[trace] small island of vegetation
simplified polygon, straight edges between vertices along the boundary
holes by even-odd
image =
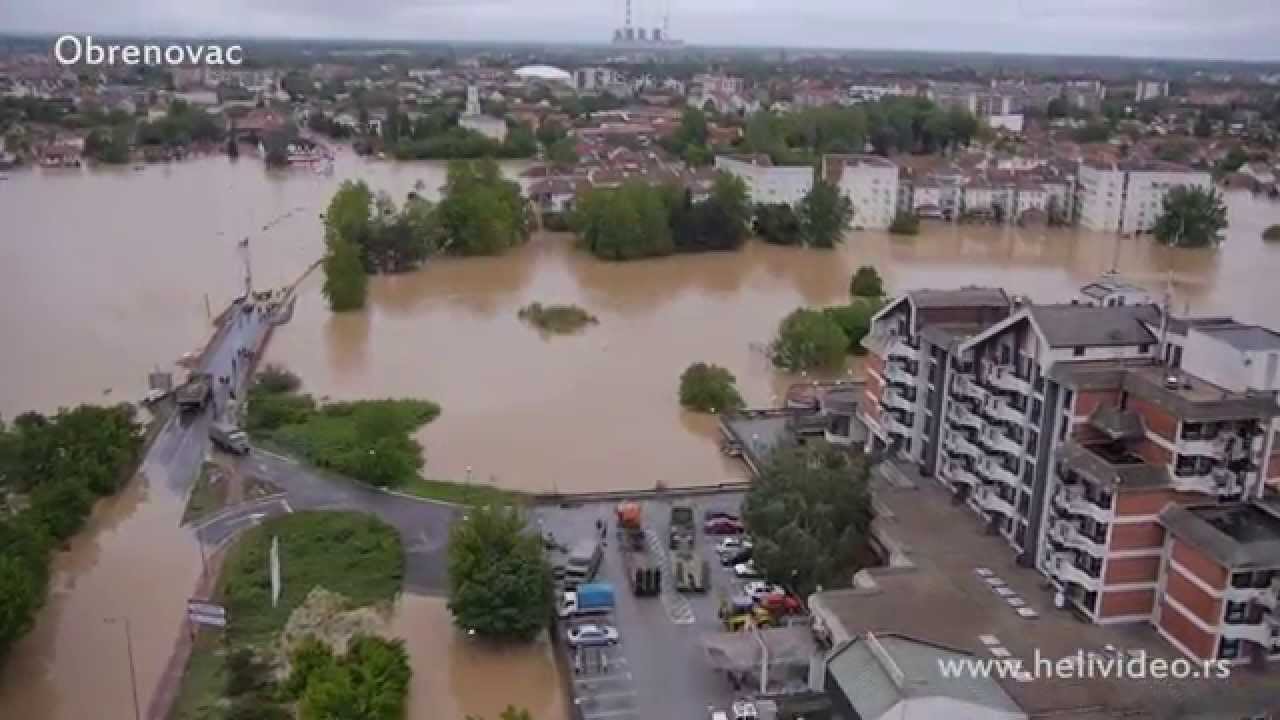
[[[706,413],[713,413],[737,410],[744,406],[744,402],[735,385],[737,379],[729,370],[712,364],[698,362],[689,366],[681,376],[679,393],[681,405],[688,409]]]
[[[598,324],[598,318],[576,305],[566,305],[558,304],[544,305],[539,302],[534,302],[518,310],[518,317],[543,332],[555,334],[570,334],[576,332],[589,325]]]
[[[362,308],[367,295],[367,274],[403,272],[417,268],[429,257],[440,252],[458,255],[495,255],[527,241],[531,229],[530,218],[518,184],[505,179],[495,160],[487,158],[473,161],[461,160],[450,162],[441,200],[436,205],[412,193],[399,209],[387,193],[374,194],[363,181],[345,181],[332,198],[324,217],[327,250],[322,266],[325,274],[324,293],[333,311],[340,312]]]

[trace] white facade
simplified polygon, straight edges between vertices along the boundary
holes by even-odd
[[[828,156],[823,159],[824,178],[829,182],[834,182],[840,191],[851,200],[854,210],[853,227],[857,229],[885,229],[892,223],[896,210],[898,191],[898,167],[886,158],[867,155],[848,155],[844,156]]]
[[[573,74],[573,83],[576,90],[580,92],[602,92],[623,84],[624,79],[621,73],[611,68],[605,67],[586,67],[575,70]]]
[[[1169,83],[1165,81],[1139,80],[1135,89],[1135,98],[1137,102],[1141,102],[1169,95]]]
[[[991,212],[993,208],[994,194],[992,187],[984,184],[964,187],[962,198],[964,212],[975,213]]]
[[[507,127],[504,120],[482,114],[479,96],[477,88],[473,85],[468,87],[465,111],[459,118],[459,125],[465,128],[479,133],[493,140],[500,142],[506,139]]]
[[[1078,174],[1078,222],[1085,228],[1096,231],[1115,232],[1119,230],[1123,204],[1125,174],[1117,169],[1081,164]]]
[[[735,156],[716,156],[715,168],[742,179],[746,185],[752,204],[780,204],[795,205],[812,189],[814,172],[812,166],[775,166],[769,163],[767,158]]]
[[[1179,186],[1192,186],[1207,190],[1212,189],[1212,180],[1210,174],[1206,172],[1174,171],[1134,171],[1128,173],[1123,212],[1119,230],[1123,233],[1149,232],[1163,212],[1163,205],[1165,196],[1171,188]]]
[[[986,117],[987,124],[994,130],[1004,130],[1009,132],[1018,134],[1022,133],[1024,125],[1024,116],[1019,113],[1004,113],[1000,114],[993,114]]]
[[[1024,213],[1034,210],[1048,213],[1049,193],[1043,186],[1021,186],[1017,189],[1015,213],[1015,217],[1021,217]]]
[[[1249,390],[1262,391],[1280,390],[1280,335],[1262,328],[1249,326],[1216,327],[1210,326],[1204,328],[1190,327],[1185,340],[1181,366],[1189,373],[1236,393],[1243,393]]]

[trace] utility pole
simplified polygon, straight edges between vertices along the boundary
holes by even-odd
[[[137,689],[136,670],[132,648],[130,623],[127,616],[103,618],[107,624],[115,624],[119,622],[123,623],[129,665],[131,688],[135,720],[141,720],[140,706]]]

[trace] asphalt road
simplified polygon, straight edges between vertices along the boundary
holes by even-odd
[[[225,331],[215,336],[216,344],[208,349],[197,370],[209,373],[215,377],[232,376],[235,384],[226,386],[215,382],[214,400],[211,406],[198,413],[185,415],[176,413],[159,432],[143,460],[141,469],[152,482],[160,482],[179,495],[185,495],[190,489],[209,447],[208,431],[214,415],[225,410],[233,386],[238,397],[242,398],[247,386],[247,363],[237,355],[241,348],[255,348],[270,325],[266,317],[236,310]]]
[[[462,509],[455,506],[389,494],[309,467],[289,458],[256,449],[249,455],[239,460],[239,471],[273,483],[283,491],[282,495],[243,504],[204,521],[197,529],[200,540],[207,545],[217,546],[228,541],[236,532],[267,517],[298,510],[349,510],[374,514],[400,531],[406,555],[405,589],[419,594],[443,594],[447,586],[447,562],[446,551],[449,531],[454,521],[462,515]]]

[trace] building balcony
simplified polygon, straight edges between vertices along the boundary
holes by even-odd
[[[1250,641],[1265,648],[1270,652],[1280,649],[1280,616],[1270,613],[1266,613],[1259,622],[1249,623],[1233,623],[1224,621],[1221,627],[1221,633],[1224,638]]]
[[[880,400],[885,407],[892,408],[908,412],[915,412],[915,402],[907,399],[900,391],[892,387],[888,387],[882,392]]]
[[[1023,450],[1020,445],[1001,432],[989,427],[980,438],[980,442],[987,447],[996,452],[1004,453],[1014,457],[1021,457]]]
[[[891,339],[887,346],[887,357],[890,359],[899,358],[912,361],[918,361],[920,357],[918,350],[910,345],[899,336]]]
[[[884,413],[880,419],[880,423],[885,432],[890,435],[910,436],[911,429],[896,419],[892,414]]]
[[[1190,474],[1178,474],[1172,466],[1169,467],[1171,486],[1180,492],[1197,493],[1213,496],[1229,496],[1238,494],[1243,490],[1242,479],[1239,474],[1230,471],[1224,468],[1216,468],[1204,473]]]
[[[948,406],[947,418],[953,425],[971,428],[981,433],[986,429],[986,424],[979,416],[973,413],[966,407],[962,404],[957,402],[950,402]]]
[[[1012,503],[1002,498],[992,490],[988,489],[983,489],[975,492],[974,499],[977,506],[986,513],[1003,515],[1009,517],[1016,517],[1017,513]]]
[[[1082,551],[1097,557],[1104,557],[1107,553],[1106,547],[1083,533],[1075,524],[1062,520],[1055,520],[1048,531],[1050,539],[1066,547]]]
[[[972,488],[980,484],[978,477],[964,468],[961,463],[953,461],[949,461],[942,464],[941,467],[943,476],[953,484],[958,485],[966,485]]]
[[[982,414],[987,417],[996,420],[1020,425],[1025,422],[1025,417],[1024,413],[1014,408],[1002,399],[995,397],[991,397],[982,407]]]
[[[1004,365],[995,365],[988,368],[985,379],[988,384],[1003,391],[1023,395],[1029,395],[1032,391],[1032,386],[1030,382],[1019,377],[1012,366]]]
[[[994,481],[999,482],[1015,487],[1018,485],[1019,479],[1015,473],[1011,472],[1005,468],[999,463],[987,458],[983,462],[979,469],[980,473]]]
[[[950,454],[957,455],[964,455],[972,458],[975,462],[980,461],[985,458],[985,452],[976,445],[972,443],[960,433],[950,433],[945,443]]]
[[[1275,612],[1280,604],[1280,576],[1267,587],[1259,588],[1254,587],[1238,588],[1229,585],[1225,592],[1225,600],[1233,602],[1242,602],[1256,604]]]
[[[916,379],[915,376],[907,372],[896,364],[888,364],[885,368],[884,376],[888,384],[893,385],[900,385],[908,387],[914,387]]]
[[[1192,440],[1184,439],[1179,439],[1176,445],[1178,454],[1185,455],[1193,455],[1214,458],[1219,458],[1222,454],[1224,449],[1223,438],[1219,437],[1208,439],[1196,439]]]
[[[1102,586],[1102,580],[1089,574],[1074,564],[1070,551],[1062,552],[1048,551],[1046,555],[1045,568],[1049,575],[1063,585],[1070,584],[1078,585],[1088,591],[1099,591]]]
[[[955,375],[953,382],[953,391],[961,397],[972,399],[980,403],[984,403],[990,395],[990,392],[978,385],[971,377],[964,375]]]
[[[1111,523],[1114,518],[1114,510],[1100,507],[1086,498],[1080,490],[1073,488],[1060,488],[1053,496],[1051,506],[1060,517],[1082,516],[1089,517],[1099,522]]]

